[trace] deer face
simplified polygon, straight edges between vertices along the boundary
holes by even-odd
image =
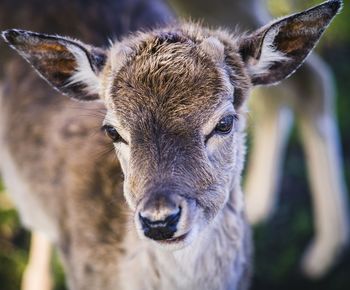
[[[151,239],[166,247],[179,248],[188,244],[215,218],[230,199],[234,207],[235,194],[239,194],[239,183],[243,160],[244,125],[244,103],[250,85],[266,85],[278,82],[292,73],[302,63],[340,7],[342,1],[329,1],[312,9],[274,22],[249,35],[234,37],[225,32],[205,29],[193,24],[180,25],[137,35],[116,43],[107,51],[91,47],[71,39],[15,30],[6,31],[3,35],[6,41],[36,68],[39,73],[55,87],[64,93],[81,100],[103,100],[108,110],[102,127],[113,142],[125,176],[124,195],[134,215],[135,224],[140,237]]]
[[[239,108],[234,107],[234,94],[235,88],[225,69],[224,56],[224,47],[219,41],[207,40],[198,45],[183,32],[173,33],[163,31],[141,37],[136,48],[131,49],[117,70],[111,59],[109,71],[112,82],[102,89],[108,110],[104,125],[106,131],[113,141],[125,175],[124,194],[129,205],[135,214],[135,222],[140,234],[164,244],[186,244],[206,225],[214,218],[227,201],[233,183],[240,174],[242,159],[242,135],[241,124],[243,117]],[[246,90],[250,79],[245,75],[242,63],[237,55],[232,55],[237,63],[235,69],[236,73],[235,78],[245,79],[242,83],[236,85],[238,91]],[[216,58],[207,50],[209,45],[218,52]],[[109,55],[117,55],[120,61],[120,55],[113,52]]]

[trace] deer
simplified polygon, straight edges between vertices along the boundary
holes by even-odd
[[[14,64],[6,70],[6,82],[2,85],[0,123],[1,171],[6,187],[19,211],[23,224],[33,231],[42,233],[58,248],[63,264],[69,289],[136,289],[248,289],[251,270],[251,245],[250,228],[246,219],[241,177],[245,156],[245,142],[246,102],[252,86],[276,84],[291,75],[305,60],[329,24],[342,7],[342,0],[331,0],[302,12],[273,21],[250,33],[233,33],[221,28],[208,28],[194,22],[174,22],[168,25],[132,33],[122,39],[111,41],[109,47],[97,47],[66,36],[11,29],[1,32],[5,42],[33,66],[37,73],[58,91],[30,91],[33,97],[26,98],[31,81],[26,79],[29,68],[17,71]],[[109,142],[115,152],[97,159],[93,156]],[[89,135],[99,122],[108,139],[100,134]],[[97,115],[79,116],[79,112],[93,112]],[[65,95],[78,102],[72,107],[72,101],[59,95]]]
[[[294,119],[300,132],[300,136],[305,153],[308,171],[313,209],[313,216],[315,231],[314,237],[304,254],[301,263],[301,269],[306,276],[312,279],[319,279],[328,273],[333,265],[337,263],[342,253],[349,243],[349,213],[347,193],[343,174],[340,141],[334,109],[335,90],[332,73],[327,65],[317,54],[313,53],[308,58],[303,65],[292,77],[278,85],[266,87],[257,87],[252,91],[249,104],[251,115],[249,127],[251,132],[251,144],[244,188],[246,196],[246,207],[247,217],[250,224],[256,225],[272,219],[278,203],[279,183],[283,170],[282,166],[288,139]],[[176,12],[183,17],[190,17],[195,20],[204,18],[205,24],[235,28],[238,22],[240,29],[253,30],[270,21],[272,17],[267,10],[267,4],[265,0],[255,0],[218,2],[198,0],[187,1],[183,0],[170,0]]]

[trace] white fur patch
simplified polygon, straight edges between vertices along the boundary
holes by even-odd
[[[276,62],[283,62],[289,59],[281,52],[277,50],[273,44],[275,38],[279,31],[277,28],[268,32],[265,37],[263,41],[260,58],[254,62],[248,64],[248,70],[251,76],[258,76],[266,73],[271,66]]]
[[[195,239],[190,245],[185,248],[174,251],[156,247],[149,241],[140,240],[133,231],[129,231],[124,243],[127,252],[121,263],[123,266],[118,274],[121,285],[118,289],[137,290],[141,289],[146,290],[156,289],[179,290],[197,290],[210,289],[223,290],[228,289],[228,285],[233,289],[240,289],[238,285],[242,278],[245,266],[248,262],[245,250],[244,238],[245,230],[243,222],[237,214],[225,208],[202,232],[198,232],[194,227],[195,235]]]
[[[92,94],[100,94],[100,81],[98,77],[93,70],[86,54],[83,50],[76,46],[72,45],[66,45],[67,49],[75,56],[77,65],[76,71],[70,78],[67,86],[75,84],[83,84],[87,87],[85,89],[87,93]]]

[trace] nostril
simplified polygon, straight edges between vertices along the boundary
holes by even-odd
[[[177,229],[177,225],[180,219],[182,210],[180,206],[177,210],[177,212],[169,215],[163,220],[152,220],[147,217],[143,216],[142,213],[139,213],[139,219],[141,223],[145,236],[155,240],[163,240],[167,239],[172,238]]]
[[[143,228],[146,227],[150,227],[152,223],[152,221],[145,217],[144,218],[140,212],[139,214],[139,218],[141,222]]]
[[[150,218],[145,216],[141,213],[139,213],[139,218],[142,224],[144,224],[148,226],[157,225],[161,225],[161,224],[165,225],[170,224],[175,224],[179,221],[181,214],[181,207],[179,207],[176,212],[165,217],[164,219],[160,220],[154,220]]]
[[[169,226],[176,225],[178,222],[180,218],[182,209],[180,208],[182,207],[179,207],[177,213],[170,215],[165,219],[165,223]]]

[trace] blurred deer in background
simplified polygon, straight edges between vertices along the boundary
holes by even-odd
[[[305,254],[302,263],[303,272],[310,277],[315,278],[322,276],[336,262],[338,257],[349,241],[349,226],[348,201],[342,169],[342,156],[339,145],[339,136],[336,119],[334,113],[334,84],[331,71],[327,66],[317,55],[313,54],[306,61],[300,70],[293,76],[281,84],[273,87],[260,87],[255,89],[250,103],[252,126],[252,146],[245,187],[248,220],[253,224],[261,223],[272,215],[276,206],[279,188],[279,180],[281,175],[286,145],[294,116],[301,132],[302,141],[307,159],[312,196],[315,231],[315,237]],[[237,27],[247,29],[254,29],[271,20],[265,0],[226,1],[222,0],[215,1],[195,0],[169,0],[180,14],[197,19],[203,19],[211,25],[223,25],[229,27]]]
[[[35,120],[37,115],[46,115],[42,118],[54,117],[54,122],[61,122],[61,129],[51,132],[54,136],[42,138],[42,131],[51,131],[42,127],[47,124],[20,123],[24,133],[21,138],[24,143],[28,143],[28,139],[34,139],[35,143],[30,151],[23,157],[18,152],[18,158],[31,158],[35,165],[47,145],[43,140],[49,138],[52,146],[54,141],[60,143],[51,148],[51,152],[44,153],[47,160],[53,159],[58,161],[56,168],[40,169],[42,179],[33,190],[42,191],[51,183],[58,189],[50,198],[48,203],[42,200],[32,200],[30,211],[41,217],[45,225],[47,218],[41,214],[43,209],[54,208],[52,214],[62,211],[61,215],[68,219],[74,205],[67,208],[62,208],[57,197],[65,194],[69,187],[66,180],[62,182],[60,177],[63,171],[70,172],[75,170],[86,176],[86,170],[91,171],[92,176],[85,186],[96,187],[86,190],[92,195],[97,193],[98,186],[91,186],[103,180],[107,180],[107,186],[100,189],[103,195],[108,195],[107,188],[113,185],[119,188],[115,191],[120,193],[122,180],[119,176],[120,169],[114,161],[114,154],[105,150],[111,146],[100,134],[96,134],[96,130],[103,118],[102,113],[105,109],[102,104],[78,103],[62,97],[38,77],[17,55],[6,47],[4,42],[0,40],[0,102],[3,96],[15,106],[13,118],[14,123],[24,119]],[[173,14],[162,0],[70,0],[51,0],[47,3],[40,0],[30,0],[22,1],[0,0],[0,31],[13,27],[19,27],[31,30],[68,35],[99,46],[108,46],[108,38],[115,38],[142,29],[150,29],[169,22],[173,20]],[[47,290],[52,288],[51,265],[52,242],[57,245],[56,237],[51,234],[29,224],[21,208],[16,203],[23,225],[32,231],[29,259],[22,282],[22,290]],[[97,144],[88,155],[94,164],[95,169],[86,169],[79,165],[78,159],[86,159],[86,152],[93,147],[80,140],[85,136],[90,139],[90,143]],[[80,148],[74,153],[77,157],[75,162],[69,161],[73,156],[69,155],[59,161],[55,156],[68,148]],[[108,212],[111,207],[123,207],[117,204],[119,196],[110,197],[109,204],[105,205],[106,213],[99,212],[100,216],[112,216]],[[46,116],[48,110],[62,110],[63,106],[68,109],[61,116],[57,113],[53,116]],[[115,180],[111,181],[104,171],[115,170],[118,176],[113,176]],[[96,208],[102,208],[102,202],[94,203],[90,210],[96,215]],[[4,166],[2,152],[0,145],[0,166]],[[35,173],[34,167],[28,169],[27,174],[31,175]],[[0,125],[4,126],[3,115],[0,112]],[[38,203],[44,205],[36,212]],[[65,225],[65,220],[60,220],[61,227]],[[24,194],[28,189],[18,188]],[[0,110],[5,106],[3,101],[0,105]],[[5,168],[9,176],[11,168]],[[4,177],[5,171],[1,169],[1,176]],[[103,169],[96,168],[103,163]],[[73,236],[63,237],[72,240]],[[11,132],[10,138],[15,138]],[[17,197],[20,199],[26,195]]]
[[[121,42],[115,41],[110,49],[96,48],[68,38],[9,29],[3,35],[7,42],[35,67],[41,75],[57,89],[75,99],[95,102],[75,104],[53,92],[31,75],[26,67],[10,55],[2,73],[1,116],[1,169],[6,185],[18,208],[23,222],[28,228],[45,234],[59,249],[70,288],[78,289],[246,289],[249,279],[249,231],[245,221],[240,179],[244,158],[245,101],[251,85],[266,85],[275,83],[290,75],[302,63],[340,7],[342,1],[331,1],[308,11],[276,21],[250,34],[233,36],[222,30],[210,30],[194,24],[177,24],[128,37]],[[56,8],[49,7],[56,15],[47,14],[48,23],[59,16],[58,7],[85,17],[67,17],[68,23],[50,27],[52,31],[82,37],[85,41],[104,46],[102,35],[118,34],[109,30],[107,26],[132,28],[130,20],[112,12],[117,6],[85,1],[71,7],[60,2]],[[133,17],[161,22],[172,17],[165,8],[151,9],[143,1],[134,11]],[[100,135],[88,135],[100,121],[104,123],[103,129],[113,141],[119,161],[115,161],[110,153],[97,160],[92,156],[107,144]],[[78,110],[101,113],[99,117],[77,115]],[[45,19],[39,19],[35,30],[43,30]],[[75,13],[81,4],[87,13]],[[44,289],[39,280],[33,289]],[[126,231],[126,224],[132,221],[135,225]],[[25,28],[37,24],[30,19]],[[124,183],[119,175],[122,171],[125,177]],[[292,31],[296,24],[301,30]],[[142,18],[146,12],[153,12]]]

